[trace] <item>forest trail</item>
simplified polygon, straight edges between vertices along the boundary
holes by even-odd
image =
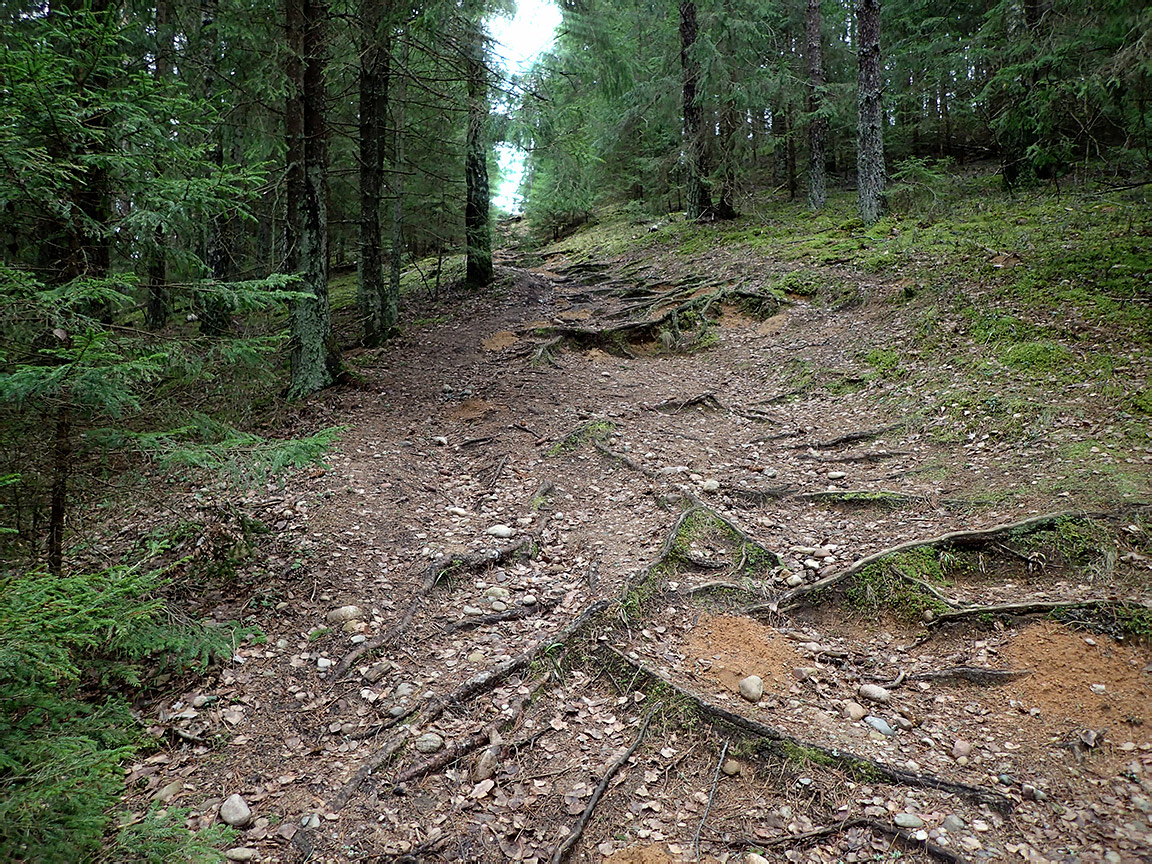
[[[242,649],[218,679],[155,708],[154,725],[175,730],[177,747],[132,767],[133,807],[161,798],[192,808],[194,825],[216,820],[220,801],[239,793],[254,814],[238,834],[235,861],[740,861],[755,848],[768,860],[1059,860],[1137,862],[1152,851],[1152,711],[1149,646],[1112,638],[1147,610],[1116,601],[1152,602],[1148,510],[1067,493],[1065,482],[1127,458],[1147,480],[1148,450],[1063,460],[1056,444],[1109,418],[1092,415],[1091,392],[1055,387],[1027,413],[949,399],[935,357],[922,349],[927,319],[937,351],[964,350],[946,308],[925,319],[894,302],[902,285],[828,271],[817,294],[780,296],[763,290],[752,264],[718,255],[694,273],[658,256],[590,256],[558,244],[537,268],[506,271],[499,295],[465,297],[444,320],[412,328],[390,346],[355,358],[366,384],[321,396],[306,419],[349,427],[323,469],[296,476],[283,491],[245,502],[277,532],[255,595],[218,600],[219,618],[253,616],[270,642]],[[1055,603],[1023,618],[982,607]],[[1036,521],[1038,516],[1088,508],[1102,515]],[[1012,380],[996,383],[1002,404],[1013,404]]]

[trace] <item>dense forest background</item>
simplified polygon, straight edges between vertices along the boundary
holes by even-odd
[[[534,241],[559,238],[589,220],[599,206],[620,205],[636,220],[766,218],[774,205],[797,198],[819,211],[832,193],[852,191],[864,226],[936,197],[941,179],[974,170],[999,176],[1000,196],[1084,186],[1137,187],[1152,173],[1152,10],[1126,0],[1011,0],[978,2],[741,0],[668,3],[565,0],[554,46],[523,75],[501,69],[484,23],[512,9],[482,0],[405,5],[379,0],[200,1],[66,0],[59,3],[4,2],[0,10],[0,536],[6,558],[0,606],[4,758],[0,853],[22,848],[47,822],[89,850],[100,846],[119,761],[134,745],[124,705],[88,699],[103,687],[138,683],[138,665],[160,654],[192,667],[225,648],[232,636],[165,617],[163,557],[174,538],[158,536],[131,561],[101,568],[83,541],[83,526],[104,517],[94,509],[140,481],[205,482],[218,491],[249,485],[317,459],[338,435],[336,427],[285,432],[286,407],[335,384],[358,383],[342,353],[381,345],[399,331],[406,286],[449,299],[493,283],[494,191],[499,187],[498,144],[524,154],[523,222]],[[74,795],[76,770],[103,795],[82,802]],[[344,329],[333,326],[333,294],[351,311]],[[250,527],[234,513],[224,520],[238,537]]]

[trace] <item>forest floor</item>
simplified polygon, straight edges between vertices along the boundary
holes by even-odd
[[[363,384],[323,393],[299,411],[297,424],[347,426],[326,464],[234,503],[270,529],[234,584],[204,600],[212,616],[257,624],[269,641],[243,645],[216,675],[140,707],[164,750],[129,767],[130,806],[141,812],[155,802],[190,807],[192,827],[220,820],[220,803],[237,793],[249,807],[228,857],[266,862],[431,861],[743,862],[748,852],[786,861],[1147,861],[1152,854],[1152,444],[1147,295],[1135,298],[1136,317],[1110,320],[1032,305],[1002,289],[1005,268],[1034,267],[1026,247],[977,249],[983,274],[926,287],[933,264],[875,272],[856,261],[780,254],[789,240],[733,242],[735,227],[640,222],[618,216],[531,253],[505,252],[496,290],[415,306],[402,336],[379,351],[349,352]]]

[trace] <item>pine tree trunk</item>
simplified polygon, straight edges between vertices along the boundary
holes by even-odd
[[[361,12],[362,41],[359,74],[359,169],[360,203],[358,273],[358,297],[363,323],[363,345],[370,347],[379,346],[395,327],[395,309],[388,310],[383,262],[380,220],[384,170],[384,144],[389,95],[391,27],[382,28],[382,0],[364,0]]]
[[[215,213],[209,218],[205,243],[205,261],[210,279],[217,283],[229,281],[232,269],[228,235],[229,231],[228,216],[223,213]],[[217,0],[204,0],[201,9],[201,37],[204,47],[202,83],[204,98],[210,102],[215,100],[215,74],[223,47],[216,28]],[[208,296],[198,297],[197,312],[200,333],[210,337],[224,336],[232,330],[231,311],[218,297]],[[225,162],[226,137],[230,135],[225,127],[219,126],[214,133],[215,138],[212,159],[217,168],[222,168]]]
[[[813,210],[820,210],[826,203],[825,151],[827,132],[827,118],[820,113],[822,105],[822,90],[824,83],[822,56],[821,15],[820,0],[808,0],[806,21],[808,66],[809,75],[808,88],[809,136],[809,180],[808,203]]]
[[[167,236],[163,225],[157,225],[153,239],[154,245],[149,256],[147,279],[147,297],[145,305],[145,325],[152,330],[160,330],[166,325],[171,309],[167,280]],[[166,80],[172,70],[172,26],[173,12],[170,0],[158,0],[155,10],[156,46],[156,58],[155,77],[158,87],[163,88]]]
[[[487,165],[488,148],[485,136],[489,113],[487,72],[484,63],[483,29],[479,10],[472,10],[467,23],[469,31],[466,49],[468,106],[465,164],[466,194],[465,213],[466,265],[466,281],[470,286],[485,287],[493,281],[493,269],[489,218],[490,204]]]
[[[289,398],[301,398],[333,384],[340,370],[340,356],[332,334],[328,290],[329,263],[328,212],[328,147],[325,108],[326,27],[328,12],[325,0],[303,0],[303,75],[300,89],[303,109],[303,198],[299,206],[299,234],[297,240],[299,271],[302,278],[298,289],[308,296],[293,303]]]
[[[392,211],[391,210],[389,277],[387,300],[393,321],[397,319],[404,248],[404,174],[405,152],[405,101],[407,97],[407,68],[409,60],[409,42],[402,38],[400,55],[401,67],[400,74],[397,78],[397,91],[393,106],[394,129],[393,148]]]
[[[886,178],[883,149],[881,92],[882,80],[880,41],[880,0],[858,0],[857,10],[858,66],[858,122],[857,139],[858,205],[861,218],[869,226],[879,220],[884,208],[884,193]]]
[[[693,53],[698,34],[697,11],[694,0],[682,0],[679,5],[680,58],[682,74],[682,104],[687,172],[686,194],[688,219],[695,220],[707,217],[712,211],[711,195],[708,186],[709,169],[704,131],[703,114],[698,91],[701,75],[700,63]]]
[[[56,413],[53,455],[48,545],[47,553],[49,572],[57,577],[63,573],[64,546],[67,506],[68,483],[72,454],[71,424],[67,394],[64,394],[62,402]]]

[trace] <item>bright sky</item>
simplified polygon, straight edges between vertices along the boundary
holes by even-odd
[[[515,16],[497,18],[489,21],[489,31],[496,43],[495,52],[502,65],[509,74],[517,74],[529,68],[537,57],[553,44],[555,31],[561,21],[561,12],[551,0],[517,0]],[[518,192],[524,171],[524,154],[517,149],[507,146],[498,146],[497,151],[504,178],[493,202],[502,209],[512,212],[519,212],[521,201]]]

